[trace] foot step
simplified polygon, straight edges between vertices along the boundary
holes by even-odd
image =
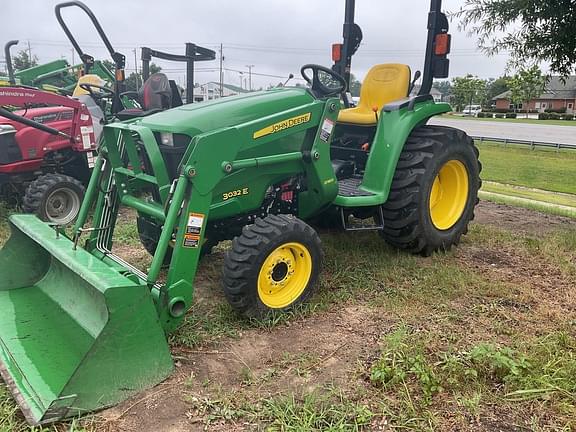
[[[364,224],[363,220],[355,219],[350,224],[351,209],[341,207],[340,212],[341,222],[344,230],[349,231],[365,231],[384,230],[384,224],[383,211],[381,206],[378,206],[375,216],[373,217],[375,224]]]

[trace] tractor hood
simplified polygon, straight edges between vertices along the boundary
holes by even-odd
[[[237,125],[256,120],[288,110],[312,103],[315,98],[304,88],[289,88],[287,89],[276,89],[251,93],[245,95],[233,96],[207,102],[188,104],[146,117],[137,123],[156,131],[177,133],[192,136],[217,129]]]

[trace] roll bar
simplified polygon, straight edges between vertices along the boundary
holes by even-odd
[[[194,81],[194,63],[197,61],[206,61],[215,60],[216,56],[215,51],[190,43],[186,43],[185,47],[185,55],[180,55],[168,53],[152,49],[148,47],[142,47],[141,56],[143,81],[146,81],[150,75],[150,62],[152,58],[158,58],[163,60],[186,63],[186,103],[193,103]]]
[[[430,7],[427,26],[428,30],[424,68],[422,75],[422,84],[418,95],[429,94],[434,78],[447,78],[449,74],[449,61],[447,57],[450,51],[451,38],[448,33],[449,27],[448,19],[442,11],[442,0],[430,0]],[[334,64],[332,69],[344,77],[350,86],[350,80],[351,58],[357,50],[362,40],[362,32],[359,26],[354,22],[355,0],[346,0],[345,11],[345,20],[343,28],[343,43],[332,45],[332,51]]]
[[[4,49],[6,63],[9,80],[10,85],[15,85],[16,83],[15,79],[13,66],[11,56],[11,52],[10,54],[11,47],[16,45],[20,42],[17,40],[11,40],[6,43]]]
[[[62,17],[61,10],[70,7],[77,7],[83,10],[90,19],[98,33],[115,64],[115,96],[112,102],[112,108],[114,113],[123,109],[120,95],[125,92],[125,56],[115,50],[93,12],[83,3],[77,0],[73,0],[55,5],[55,13],[58,21],[83,63],[84,74],[88,74],[91,68],[94,64],[94,60],[93,56],[83,52],[80,46]]]
[[[451,38],[448,33],[449,29],[448,19],[441,9],[442,5],[442,0],[431,0],[430,11],[428,17],[428,32],[424,67],[421,87],[418,94],[421,95],[428,94],[431,90],[434,78],[447,78],[449,74],[449,60],[447,57],[450,51],[450,46]]]

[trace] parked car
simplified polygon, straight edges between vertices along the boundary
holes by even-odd
[[[482,110],[482,107],[479,105],[467,105],[462,112],[464,116],[472,116],[476,117]]]

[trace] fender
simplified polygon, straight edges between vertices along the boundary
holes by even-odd
[[[371,151],[366,166],[365,174],[360,189],[374,194],[369,196],[343,197],[339,195],[333,204],[344,206],[370,206],[381,205],[387,201],[392,182],[398,161],[406,140],[414,128],[426,123],[428,119],[436,115],[451,111],[450,105],[446,103],[435,103],[431,101],[409,103],[413,101],[406,100],[407,103],[400,103],[384,107],[381,112]]]

